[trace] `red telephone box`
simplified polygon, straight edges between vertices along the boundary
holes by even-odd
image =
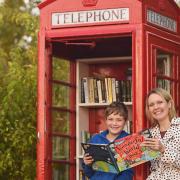
[[[161,87],[170,91],[173,96],[179,115],[180,102],[180,11],[177,5],[171,0],[148,0],[144,1],[140,0],[64,0],[46,0],[39,4],[40,14],[40,25],[38,45],[39,56],[38,57],[38,100],[37,133],[38,138],[37,147],[37,180],[77,180],[82,179],[83,173],[81,169],[82,155],[80,143],[84,137],[83,132],[92,134],[104,130],[102,113],[104,108],[112,101],[119,99],[125,102],[128,107],[130,114],[130,119],[128,129],[131,132],[136,132],[149,126],[145,118],[144,111],[145,94],[153,87]],[[111,82],[125,83],[125,85],[120,84],[123,90],[122,94],[115,96],[111,92],[103,100],[103,85],[101,91],[96,89],[96,83],[102,78],[109,78]],[[140,165],[135,168],[135,180],[144,180],[148,175],[147,165]],[[85,86],[85,79],[89,84],[90,79],[94,79],[95,84],[91,85]],[[88,91],[83,89],[89,87]]]

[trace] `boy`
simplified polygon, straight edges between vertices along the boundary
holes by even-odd
[[[95,135],[90,139],[89,143],[104,144],[108,144],[113,141],[120,138],[124,137],[128,135],[123,129],[125,125],[128,118],[128,111],[126,106],[122,103],[113,102],[106,108],[105,113],[105,123],[107,127],[107,130],[106,130],[101,133]],[[118,174],[112,173],[107,172],[95,171],[91,168],[91,166],[93,162],[93,158],[87,154],[85,154],[83,158],[83,168],[86,176],[90,178],[90,180],[100,180],[98,179],[105,180],[132,180],[133,178],[133,170],[131,169],[126,170]]]

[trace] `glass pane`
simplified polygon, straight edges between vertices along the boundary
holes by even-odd
[[[58,84],[53,83],[52,92],[52,102],[53,106],[55,106],[69,108],[69,99],[70,101],[69,95],[70,87]]]
[[[157,79],[157,87],[159,87],[164,89],[168,91],[169,93],[171,89],[171,87],[170,89],[171,85],[171,81],[164,79]]]
[[[53,120],[52,127],[52,131],[55,132],[65,134],[69,134],[69,126],[70,120],[69,122],[70,114],[69,112],[62,112],[56,111],[52,111],[52,122]]]
[[[164,52],[158,51],[157,52],[157,73],[160,75],[170,76],[169,77],[172,75],[172,67],[171,69],[172,65],[172,60],[171,55]]]
[[[53,145],[53,150],[52,148],[53,156],[52,154],[53,160],[69,160],[69,140],[70,139],[56,136],[54,136],[52,141]]]
[[[53,170],[53,180],[69,180],[69,165],[61,164],[55,164],[55,162],[52,166]]]
[[[66,60],[54,57],[53,58],[52,64],[53,68],[53,75],[52,75],[54,80],[59,80],[67,82],[70,82],[70,62]]]

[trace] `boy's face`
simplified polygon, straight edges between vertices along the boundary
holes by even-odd
[[[109,131],[109,135],[114,136],[114,137],[118,136],[123,129],[125,125],[126,122],[123,116],[118,115],[120,114],[115,114],[113,113],[111,114],[107,117],[105,121],[106,123],[107,128]]]

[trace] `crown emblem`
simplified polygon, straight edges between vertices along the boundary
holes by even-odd
[[[97,4],[98,0],[82,0],[83,7],[84,6],[95,6]]]

